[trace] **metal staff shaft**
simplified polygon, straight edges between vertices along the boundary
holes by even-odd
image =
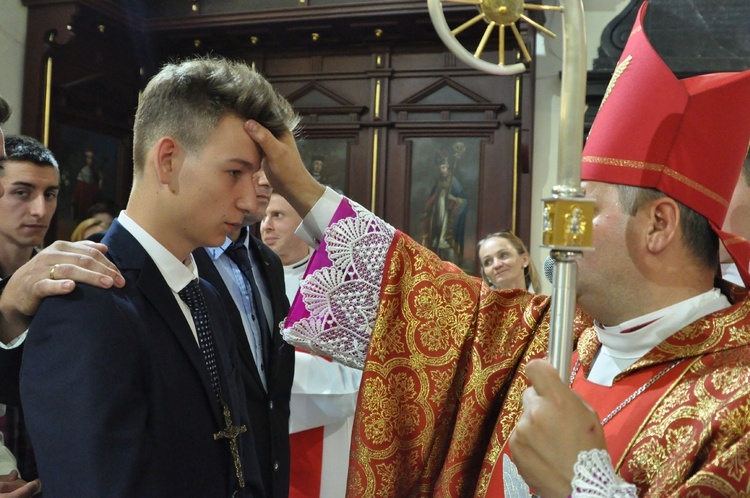
[[[564,381],[567,381],[570,371],[573,337],[573,326],[575,315],[575,298],[577,275],[577,260],[581,255],[576,252],[565,252],[556,258],[554,271],[550,321],[549,351],[548,356],[549,360],[558,371]]]
[[[584,16],[582,0],[562,0],[564,12],[563,19],[563,56],[557,185],[553,189],[553,198],[545,199],[543,244],[552,249],[551,255],[555,262],[550,321],[549,360],[557,370],[563,380],[567,382],[570,373],[573,344],[573,328],[575,313],[577,262],[582,256],[582,252],[591,248],[592,242],[590,221],[593,217],[593,206],[589,199],[583,199],[584,193],[580,185],[587,61]]]

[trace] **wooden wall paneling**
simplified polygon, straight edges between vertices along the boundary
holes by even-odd
[[[101,199],[112,201],[124,208],[132,179],[131,140],[133,116],[140,84],[139,67],[131,42],[136,36],[116,18],[79,4],[65,3],[58,5],[33,6],[29,10],[28,51],[23,117],[23,132],[46,142],[61,165],[61,190],[56,213],[47,236],[48,242],[61,238],[66,239],[84,214],[73,210],[74,195],[78,173],[84,163],[84,148],[89,147],[96,151],[98,165],[104,173]],[[35,59],[41,70],[30,70]]]
[[[372,59],[371,54],[360,50],[346,55],[330,51],[310,56],[301,56],[297,53],[278,55],[273,58],[267,57],[263,72],[275,86],[293,105],[303,118],[300,136],[303,140],[300,145],[303,156],[307,154],[310,146],[317,154],[339,159],[342,154],[336,150],[326,151],[315,147],[315,141],[325,144],[335,144],[337,140],[345,140],[346,180],[341,190],[354,200],[369,207],[372,187],[371,180],[371,143],[368,125],[372,120],[372,94],[367,71],[371,69]]]
[[[45,105],[47,62],[53,44],[66,44],[71,40],[72,36],[67,27],[80,8],[74,4],[57,4],[28,9],[28,16],[25,49],[23,110],[22,123],[22,133],[43,140],[44,133]]]
[[[374,211],[399,228],[408,230],[413,207],[410,190],[414,181],[411,170],[415,165],[414,149],[432,141],[447,150],[463,139],[476,150],[476,183],[471,216],[477,232],[465,244],[465,254],[472,254],[475,238],[489,231],[515,225],[520,234],[528,236],[529,229],[533,100],[533,64],[517,85],[513,78],[484,75],[468,67],[446,50],[433,30],[424,0],[385,0],[378,2],[314,2],[277,8],[224,6],[220,0],[200,0],[197,11],[190,8],[193,2],[164,4],[164,9],[177,9],[168,15],[158,9],[132,12],[130,5],[119,0],[23,0],[30,8],[30,36],[35,37],[26,60],[30,94],[35,103],[24,110],[24,119],[38,129],[43,60],[49,48],[40,38],[51,29],[64,29],[69,20],[92,23],[102,16],[112,18],[124,31],[135,35],[118,47],[97,41],[95,30],[75,41],[70,50],[59,51],[72,61],[61,73],[57,91],[66,96],[53,111],[60,124],[95,125],[111,134],[130,129],[138,91],[165,60],[210,52],[245,60],[267,77],[304,117],[303,139],[336,148],[335,158],[345,163],[346,174],[342,188],[351,198]],[[68,105],[81,97],[74,89],[94,89],[93,97],[104,91],[113,96],[112,101],[88,99],[83,106]],[[445,15],[452,19],[476,11],[476,7],[456,5]],[[534,34],[520,25],[527,46],[533,52]],[[507,61],[514,56],[514,40],[508,40]],[[514,180],[517,184],[515,203],[512,196]],[[514,147],[518,148],[518,160],[514,162]],[[516,93],[520,94],[516,113]]]
[[[466,68],[442,48],[428,52],[418,48],[392,54],[394,76],[391,82],[390,110],[389,115],[395,129],[389,133],[388,163],[385,198],[383,202],[385,219],[419,240],[422,234],[414,232],[414,209],[420,208],[410,203],[409,197],[414,180],[411,176],[414,141],[415,137],[441,137],[447,142],[465,137],[480,137],[479,182],[475,208],[476,230],[467,232],[464,244],[464,259],[460,265],[468,272],[475,273],[476,265],[474,254],[476,240],[487,233],[505,228],[513,228],[528,241],[530,230],[531,156],[531,131],[533,112],[533,68],[518,78],[485,75]],[[526,43],[533,51],[533,40]]]
[[[517,88],[520,93],[518,113],[514,114],[513,131],[518,133],[518,143],[516,149],[517,156],[515,160],[518,170],[518,197],[516,207],[516,232],[528,244],[530,239],[531,217],[533,203],[540,203],[541,199],[531,198],[533,170],[533,140],[535,88],[532,65],[531,70],[517,77]]]

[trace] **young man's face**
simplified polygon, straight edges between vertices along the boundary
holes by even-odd
[[[261,221],[265,215],[273,190],[268,180],[262,167],[261,169],[254,174],[253,178],[256,197],[256,210],[246,214],[243,223],[247,226],[253,225]]]
[[[0,199],[0,235],[5,243],[9,243],[21,247],[33,247],[42,244],[57,205],[59,186],[59,174],[53,166],[41,166],[25,161],[6,160],[0,178],[4,194]]]
[[[271,248],[281,259],[284,265],[290,265],[302,260],[308,253],[308,245],[294,233],[301,221],[300,217],[288,202],[281,196],[276,194],[271,196],[265,216],[261,223],[261,235],[263,242]]]
[[[258,210],[258,204],[254,177],[261,167],[261,156],[258,146],[248,137],[243,128],[244,120],[234,115],[227,115],[221,119],[202,151],[198,154],[185,156],[177,181],[171,188],[180,190],[175,207],[175,216],[179,221],[177,236],[190,242],[189,247],[213,247],[222,245],[227,235],[242,226],[246,216]]]

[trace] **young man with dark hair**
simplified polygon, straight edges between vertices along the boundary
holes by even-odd
[[[48,149],[33,138],[21,136],[4,136],[0,128],[0,294],[0,340],[0,409],[5,430],[10,437],[9,444],[17,455],[18,462],[4,446],[0,446],[2,454],[0,465],[0,496],[7,492],[17,497],[30,496],[37,491],[39,484],[37,480],[27,484],[20,476],[31,480],[37,474],[27,437],[20,405],[18,378],[23,348],[23,337],[19,338],[44,296],[68,292],[74,288],[74,279],[106,287],[123,284],[118,272],[102,255],[105,246],[58,242],[36,255],[43,241],[56,206],[59,174],[56,160]],[[0,97],[0,125],[10,116],[10,109],[5,100]],[[60,268],[59,281],[54,280],[56,268]]]
[[[77,282],[86,282],[104,287],[121,286],[125,284],[115,267],[103,256],[104,246],[90,243],[74,244],[59,241],[44,250],[31,260],[26,260],[10,274],[0,279],[0,403],[16,405],[20,403],[18,379],[22,355],[23,333],[44,296],[71,292]],[[26,498],[36,493],[40,487],[37,480],[27,483],[18,474],[16,460],[4,445],[0,444],[0,497]],[[7,101],[0,96],[0,174],[5,176],[7,159],[4,134],[1,127],[11,115],[11,109]],[[15,262],[18,251],[25,252],[4,237],[8,244],[3,244]],[[5,193],[4,182],[0,180],[0,201]],[[6,269],[17,266],[11,263],[4,265]],[[36,142],[31,148],[39,150]],[[17,172],[14,163],[10,169]],[[41,155],[47,157],[48,150]],[[55,270],[59,270],[55,281]],[[18,230],[10,230],[17,235]],[[13,343],[10,347],[5,343]]]
[[[0,279],[5,279],[31,260],[43,242],[56,207],[59,188],[59,171],[57,162],[49,150],[33,138],[22,136],[6,136],[4,140],[5,157],[0,168],[0,182],[5,193],[0,199]],[[4,442],[13,452],[17,460],[13,466],[26,481],[37,477],[30,447],[27,440],[26,428],[18,401],[15,397],[0,396],[0,410],[9,439]],[[17,376],[7,375],[11,379]],[[33,482],[30,487],[39,484]]]
[[[105,290],[80,285],[71,295],[45,299],[29,331],[22,369],[21,388],[28,426],[46,493],[52,496],[264,496],[253,439],[253,428],[249,425],[236,351],[223,304],[214,288],[199,279],[191,252],[201,246],[219,246],[256,206],[253,176],[261,166],[261,151],[242,129],[247,119],[258,119],[277,135],[293,131],[298,119],[289,106],[262,77],[246,65],[216,58],[203,58],[167,65],[148,83],[139,103],[134,129],[134,182],[128,204],[101,241],[108,246],[108,257],[120,268],[128,283],[121,289]]]
[[[56,208],[59,188],[59,170],[57,162],[48,149],[33,138],[21,136],[7,136],[5,140],[6,158],[0,171],[0,177],[5,193],[0,199],[0,210],[3,214],[0,218],[0,279],[10,275],[31,259],[36,247],[41,246]]]
[[[86,242],[76,244],[63,241],[58,241],[43,250],[30,261],[23,262],[19,265],[3,262],[6,274],[0,280],[0,346],[15,341],[21,343],[20,337],[27,327],[42,299],[47,296],[69,293],[74,289],[76,282],[107,287],[124,285],[124,280],[113,264],[104,257],[105,246]],[[20,361],[21,348],[6,352],[4,348],[0,351],[0,402],[9,397],[17,400],[17,372]],[[0,127],[0,175],[6,176],[5,164],[8,159],[6,155],[4,133]],[[11,116],[11,109],[6,100],[0,97],[0,126]],[[22,150],[39,150],[38,141],[31,145],[24,145],[27,139],[14,139],[20,145],[19,153],[28,154]],[[42,155],[51,167],[54,160],[47,150]],[[34,231],[27,228],[23,238],[35,238]],[[5,194],[4,182],[0,182],[0,200]],[[10,274],[6,269],[12,267],[16,269]],[[39,172],[50,173],[41,168]]]
[[[5,193],[0,199],[0,279],[4,279],[16,272],[20,267],[29,262],[43,242],[56,207],[59,188],[59,170],[57,162],[49,150],[33,138],[22,136],[5,136],[6,157],[0,169],[0,177]],[[24,479],[36,478],[36,472],[20,405],[16,402],[8,402],[9,406],[4,407],[6,428],[9,438],[6,443],[18,460],[17,467]]]

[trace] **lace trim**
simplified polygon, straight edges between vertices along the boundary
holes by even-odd
[[[348,366],[363,370],[370,339],[378,310],[380,289],[388,250],[395,236],[395,229],[353,201],[348,200],[356,216],[342,219],[330,225],[324,233],[325,249],[333,265],[315,270],[302,281],[300,289],[303,304],[311,315],[292,324],[283,334],[286,342],[306,350],[329,357]]]
[[[503,474],[504,498],[529,498],[533,496],[530,491],[529,487],[519,473],[517,468],[506,453],[503,456]]]
[[[571,484],[573,490],[572,497],[579,498],[626,498],[637,497],[637,490],[635,486],[624,481],[616,474],[607,451],[598,449],[579,452],[577,463],[574,467],[574,477]]]

